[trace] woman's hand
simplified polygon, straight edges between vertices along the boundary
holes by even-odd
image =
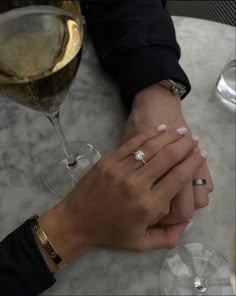
[[[196,172],[205,162],[205,155],[197,150],[197,142],[188,134],[185,128],[159,132],[154,128],[150,128],[127,142],[116,151],[104,157],[82,178],[76,186],[61,203],[41,216],[39,221],[58,253],[64,260],[69,261],[91,247],[102,246],[114,248],[123,248],[136,251],[144,251],[159,248],[173,248],[177,243],[187,224],[183,223],[162,229],[148,227],[168,214],[171,201],[186,183],[190,182]],[[133,152],[141,149],[145,154],[146,165],[134,158]]]

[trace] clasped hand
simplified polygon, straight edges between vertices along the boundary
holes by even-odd
[[[149,127],[165,123],[170,128],[176,128],[180,126],[186,126],[191,135],[191,131],[187,124],[182,112],[182,104],[179,97],[171,94],[170,91],[157,84],[155,84],[141,91],[135,96],[131,112],[125,128],[122,140],[123,144],[130,138],[136,135]],[[171,225],[192,219],[196,210],[207,206],[209,202],[209,198],[208,194],[213,191],[213,185],[207,164],[205,163],[194,175],[193,179],[201,178],[206,179],[207,183],[205,186],[192,186],[192,180],[185,184],[172,200],[170,210],[167,216],[162,219],[159,223],[159,225]]]
[[[76,186],[60,204],[50,210],[39,219],[50,239],[60,255],[64,260],[69,261],[91,247],[102,246],[114,248],[123,248],[136,251],[144,251],[159,248],[173,248],[177,243],[187,224],[186,222],[169,226],[163,229],[150,227],[154,222],[158,222],[169,213],[171,202],[178,192],[191,180],[198,169],[202,167],[206,160],[206,156],[197,149],[198,144],[189,133],[180,133],[178,129],[170,129],[166,131],[158,132],[156,128],[151,128],[131,139],[115,151],[101,159],[79,182]],[[136,160],[133,153],[139,149],[146,152],[145,165],[140,161]]]

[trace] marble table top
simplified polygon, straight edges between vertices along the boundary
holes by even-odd
[[[182,50],[182,56],[181,63],[188,75],[192,84],[192,92],[183,102],[183,107],[186,118],[195,134],[201,138],[201,146],[209,152],[209,164],[215,185],[215,191],[211,194],[209,207],[196,213],[194,217],[194,226],[182,238],[180,243],[189,242],[197,242],[204,243],[215,248],[228,258],[230,241],[235,231],[235,120],[234,115],[219,105],[214,97],[213,92],[217,78],[235,42],[235,28],[217,23],[189,18],[173,17],[178,40]],[[47,120],[40,114],[0,97],[0,240],[34,213],[42,213],[50,207],[59,202],[59,198],[47,191],[42,183],[40,172],[42,162],[47,154],[57,143],[57,139]],[[101,249],[91,251],[80,258],[65,269],[56,274],[57,282],[50,290],[46,291],[43,295],[161,295],[159,278],[161,265],[168,251],[154,251],[144,254],[140,254],[124,251],[114,251]],[[103,154],[114,149],[118,143],[126,117],[117,89],[102,71],[99,65],[90,41],[86,40],[85,50],[79,72],[69,95],[62,108],[62,125],[69,140],[84,140],[95,145],[98,150]]]

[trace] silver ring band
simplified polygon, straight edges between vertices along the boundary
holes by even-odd
[[[192,184],[194,186],[202,185],[206,185],[207,183],[206,179],[202,179],[200,178],[198,179],[193,179]]]
[[[143,164],[146,164],[146,162],[144,158],[145,156],[144,152],[140,151],[142,150],[138,150],[135,152],[133,152],[133,154],[136,160],[141,161],[142,161]]]

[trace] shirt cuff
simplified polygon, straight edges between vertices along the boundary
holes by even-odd
[[[149,86],[162,80],[171,79],[182,84],[186,87],[186,92],[182,99],[190,92],[191,88],[189,80],[179,64],[178,59],[178,55],[175,51],[168,47],[153,45],[137,49],[131,54],[121,56],[120,59],[115,61],[116,67],[115,77],[120,87],[122,97],[129,108],[132,107],[132,102],[136,93]]]
[[[0,268],[1,280],[4,280],[5,284],[7,287],[9,295],[33,295],[37,295],[44,291],[53,285],[56,281],[53,274],[50,271],[38,247],[31,229],[30,221],[27,221],[13,232],[6,237],[0,244],[1,257]],[[14,291],[21,291],[21,294],[14,294]]]

